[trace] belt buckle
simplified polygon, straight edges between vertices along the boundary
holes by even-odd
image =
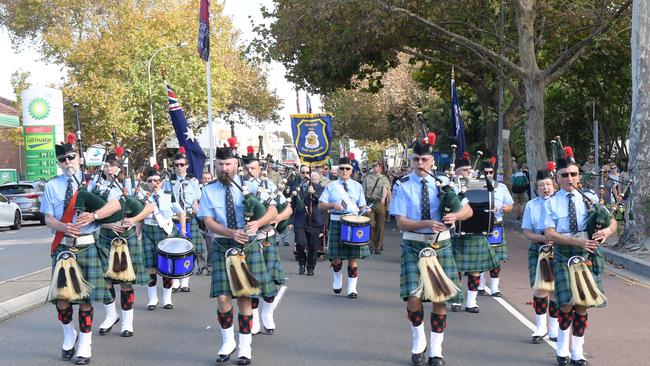
[[[75,253],[79,252],[80,249],[76,246],[76,242],[73,246],[69,246],[68,248],[68,252],[69,251],[73,253]]]
[[[432,246],[430,247],[434,249],[438,249],[440,248],[440,244],[436,241],[432,242],[430,246]]]

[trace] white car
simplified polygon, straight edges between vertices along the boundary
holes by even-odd
[[[22,221],[22,212],[19,206],[15,202],[10,202],[4,195],[0,194],[0,227],[10,227],[11,230],[17,230],[21,227]]]

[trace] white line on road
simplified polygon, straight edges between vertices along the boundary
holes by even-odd
[[[8,282],[16,281],[35,274],[42,272],[46,270],[50,270],[53,268],[49,267],[45,267],[45,268],[35,271],[34,272],[12,278],[4,281],[0,281],[0,285],[4,284]]]

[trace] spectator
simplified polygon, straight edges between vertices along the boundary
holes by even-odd
[[[515,211],[517,215],[515,221],[519,222],[521,219],[525,205],[528,200],[527,192],[529,188],[530,184],[529,178],[526,174],[523,169],[524,165],[517,167],[517,171],[511,176],[512,191],[514,195]]]
[[[598,173],[598,168],[595,164],[595,154],[589,154],[586,162],[582,165],[582,169],[583,175],[586,178],[583,180],[584,188],[591,189],[595,189],[596,180],[596,176],[599,172]]]

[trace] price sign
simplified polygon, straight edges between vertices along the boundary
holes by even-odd
[[[25,143],[26,175],[26,180],[31,180],[48,179],[57,175],[57,166],[55,156],[55,133],[54,126],[25,126],[25,131],[24,135]]]

